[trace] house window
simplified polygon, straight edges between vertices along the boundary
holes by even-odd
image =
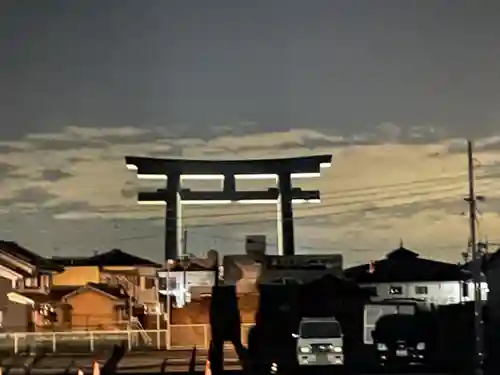
[[[376,286],[365,286],[361,288],[369,292],[371,296],[378,296],[378,291]]]
[[[403,293],[403,287],[401,286],[395,286],[391,285],[389,288],[389,294],[392,295],[402,295]]]
[[[415,286],[415,294],[420,295],[424,295],[428,294],[428,287],[426,286]]]
[[[47,304],[42,304],[39,309],[39,313],[41,316],[43,320],[43,324],[46,325],[50,325],[57,322],[57,314],[54,308],[51,306]]]
[[[37,277],[29,277],[24,279],[24,284],[25,288],[39,288],[39,278]]]
[[[155,278],[151,277],[145,277],[145,289],[148,290],[153,289],[155,286]]]

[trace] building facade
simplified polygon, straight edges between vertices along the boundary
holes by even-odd
[[[469,302],[474,300],[474,283],[470,280],[451,280],[447,281],[427,281],[403,282],[359,283],[360,287],[368,290],[372,293],[371,302],[379,302],[394,299],[425,300],[427,302],[438,305],[443,305]],[[488,295],[488,284],[484,281],[481,286],[482,292],[482,299],[486,302]]]
[[[5,261],[0,264],[0,332],[5,331],[25,330],[29,319],[30,309],[23,305],[10,301],[8,297],[15,289],[16,284],[23,278],[23,274]]]
[[[24,299],[19,293],[27,291],[42,295],[50,289],[51,280],[54,273],[61,272],[63,268],[50,260],[42,257],[14,242],[8,241],[0,241],[0,301],[1,329],[4,331],[29,331],[33,330],[34,322],[40,312]]]

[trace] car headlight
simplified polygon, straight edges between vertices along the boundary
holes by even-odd
[[[417,344],[416,349],[419,350],[425,350],[426,346],[424,342],[421,342]]]
[[[342,351],[342,347],[331,345],[329,345],[328,348],[330,352],[341,353]]]
[[[377,350],[380,351],[386,351],[388,350],[387,346],[383,343],[378,343],[377,346]]]
[[[299,349],[301,353],[311,353],[311,347],[309,346],[302,346],[304,347],[300,347],[300,349]]]
[[[271,365],[271,366],[270,370],[271,374],[276,374],[278,371],[278,367],[277,363],[273,362]]]

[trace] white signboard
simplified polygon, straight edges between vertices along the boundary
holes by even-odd
[[[212,271],[174,271],[170,272],[164,271],[160,271],[157,276],[161,279],[166,279],[168,276],[168,284],[163,281],[161,282],[162,288],[161,292],[165,293],[167,292],[174,294],[178,291],[189,290],[194,287],[211,287],[215,285],[216,272]]]
[[[175,306],[179,308],[190,302],[192,293],[199,294],[200,289],[209,289],[215,285],[216,272],[212,271],[160,271],[158,274],[161,286],[159,292],[163,294],[175,297]]]

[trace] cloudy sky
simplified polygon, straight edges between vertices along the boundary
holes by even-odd
[[[478,191],[489,199],[481,205],[480,233],[493,241],[500,241],[500,80],[500,23],[499,1],[381,0],[249,0],[150,0],[1,1],[0,6],[0,238],[14,240],[44,255],[75,255],[115,247],[160,260],[163,253],[163,209],[136,205],[136,190],[153,186],[139,182],[124,166],[124,155],[202,158],[254,158],[332,153],[334,164],[320,180],[301,182],[301,186],[319,187],[323,195],[322,204],[296,208],[296,240],[299,253],[343,252],[347,264],[378,258],[404,240],[405,246],[427,256],[457,261],[468,240],[465,196],[467,190],[464,136],[477,139]],[[271,253],[276,240],[274,207],[203,207],[185,210],[189,251],[200,254],[212,247],[227,253],[242,252],[246,233],[267,233]]]

